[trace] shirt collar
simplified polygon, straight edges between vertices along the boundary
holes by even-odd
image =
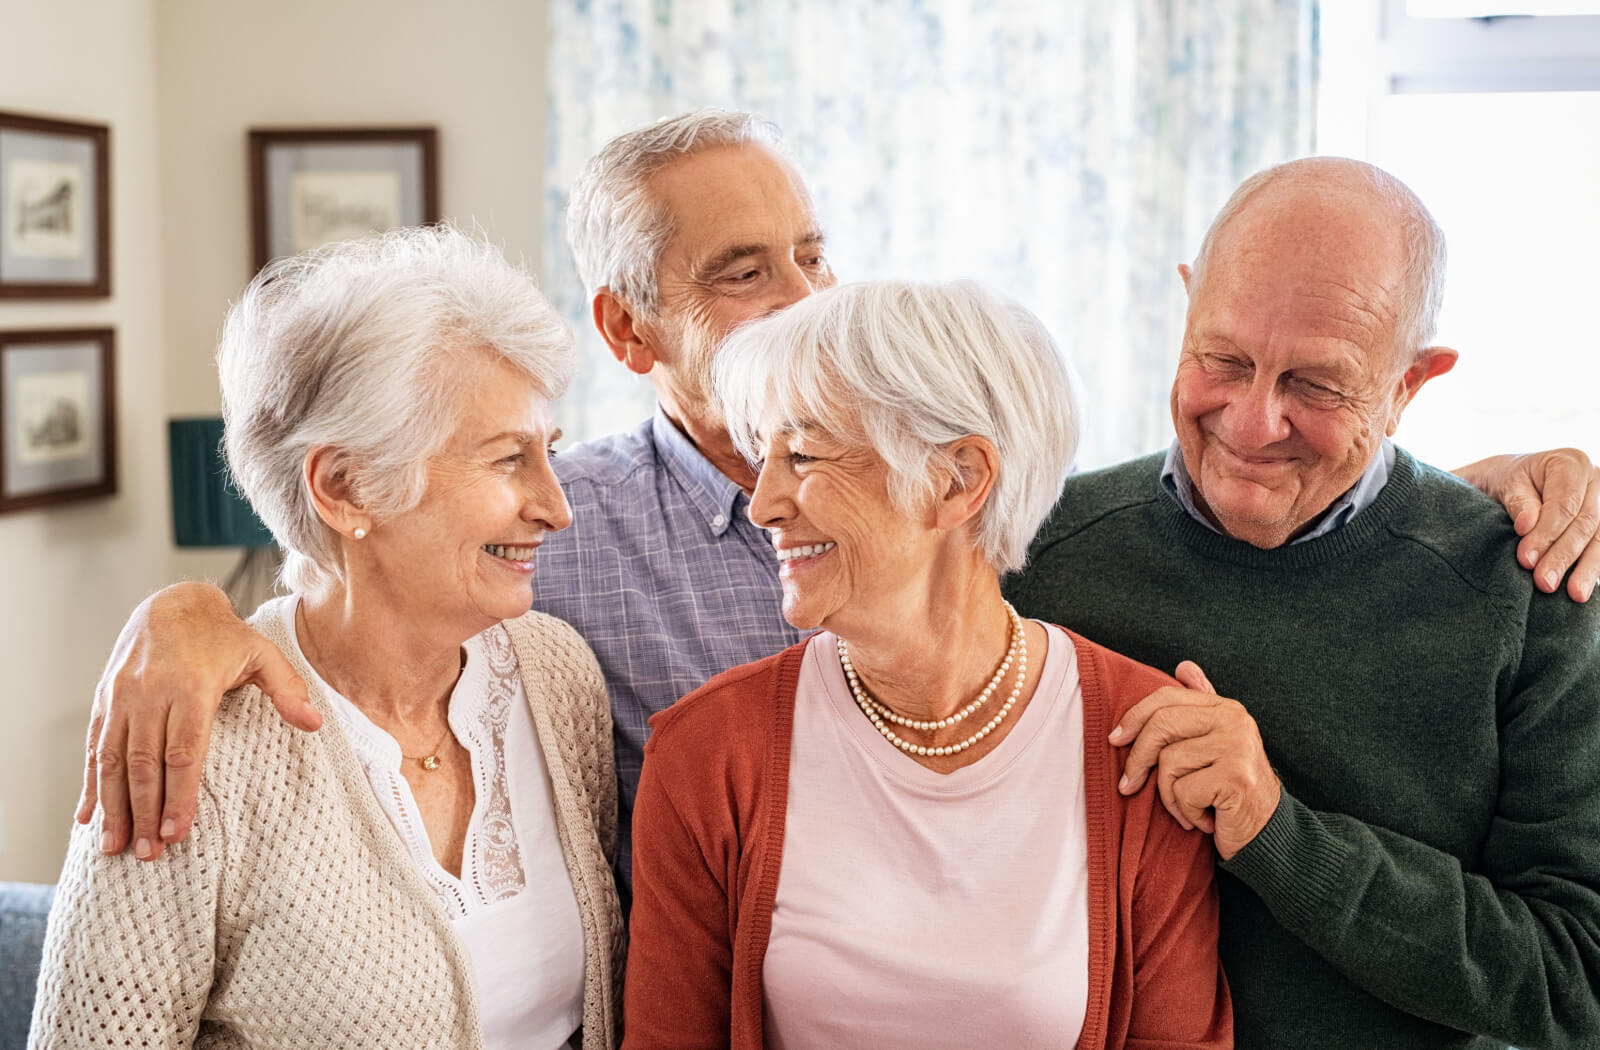
[[[1395,460],[1395,445],[1386,437],[1358,481],[1322,513],[1312,528],[1290,541],[1290,545],[1306,542],[1328,534],[1342,527],[1374,502],[1387,482]],[[1192,518],[1214,532],[1221,533],[1201,512],[1193,496],[1194,486],[1185,464],[1178,441],[1174,440],[1168,449],[1160,477],[1162,486]]]
[[[730,528],[740,510],[740,501],[744,494],[742,489],[713,465],[675,424],[669,419],[658,404],[652,422],[652,439],[658,458],[667,468],[714,535],[720,536]]]

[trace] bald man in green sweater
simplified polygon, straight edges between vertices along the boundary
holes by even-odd
[[[1071,479],[1009,595],[1022,612],[1068,625],[1138,659],[1176,672],[1183,683],[1147,697],[1111,735],[1129,748],[1123,790],[1134,792],[1152,775],[1175,819],[1212,833],[1222,869],[1222,954],[1234,996],[1238,1047],[1600,1048],[1600,604],[1540,593],[1513,560],[1518,538],[1496,503],[1391,444],[1402,411],[1423,385],[1452,368],[1457,352],[1431,344],[1443,279],[1444,239],[1425,207],[1395,178],[1359,162],[1316,157],[1275,168],[1244,183],[1217,217],[1184,281],[1191,301],[1171,403],[1178,438],[1168,453]]]

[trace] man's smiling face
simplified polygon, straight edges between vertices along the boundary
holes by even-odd
[[[648,185],[651,197],[670,212],[675,232],[662,253],[657,270],[660,310],[650,327],[657,354],[657,388],[669,416],[708,420],[716,413],[711,398],[710,366],[717,347],[733,328],[785,307],[836,281],[824,255],[822,234],[802,178],[792,165],[764,146],[749,144],[709,148],[678,159],[651,176]]]
[[[1261,189],[1219,232],[1197,282],[1185,273],[1191,296],[1184,343],[1171,395],[1172,414],[1183,456],[1202,509],[1227,535],[1267,549],[1287,543],[1358,481],[1386,434],[1391,434],[1408,399],[1404,361],[1396,351],[1397,301],[1404,265],[1403,247],[1381,209],[1362,208],[1341,190],[1317,189],[1294,181]]]

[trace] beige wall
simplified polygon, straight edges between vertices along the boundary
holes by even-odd
[[[245,132],[249,126],[431,124],[439,127],[441,203],[446,216],[480,222],[513,256],[537,267],[541,253],[546,10],[541,0],[279,0],[267,5],[234,0],[0,0],[0,108],[108,123],[113,129],[115,296],[107,302],[0,304],[0,327],[110,325],[118,328],[122,494],[114,500],[0,517],[0,663],[9,679],[0,699],[0,879],[53,880],[59,867],[78,786],[83,731],[93,682],[127,612],[152,589],[179,576],[219,576],[232,563],[232,554],[180,552],[171,546],[163,428],[169,415],[214,414],[219,404],[211,356],[222,313],[250,275]]]
[[[536,268],[541,254],[546,8],[542,0],[470,0],[443,5],[430,0],[280,0],[265,5],[234,0],[162,0],[156,6],[157,85],[161,140],[167,354],[166,400],[173,415],[215,415],[219,404],[212,356],[223,311],[251,275],[246,134],[249,127],[400,125],[435,125],[439,130],[441,209],[447,217],[481,223],[513,256]],[[225,574],[232,555],[180,553],[174,567],[182,575]]]
[[[161,406],[164,374],[160,273],[161,231],[152,3],[148,0],[76,0],[66,5],[0,0],[0,109],[111,125],[113,296],[108,300],[0,303],[0,328],[114,326],[117,338],[120,494],[112,499],[0,516],[0,663],[6,678],[0,697],[0,878],[54,880],[77,794],[83,734],[93,683],[126,612],[164,579],[169,548]]]

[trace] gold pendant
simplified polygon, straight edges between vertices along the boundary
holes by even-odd
[[[437,754],[432,754],[421,760],[421,765],[424,771],[435,771],[440,765],[440,761]]]

